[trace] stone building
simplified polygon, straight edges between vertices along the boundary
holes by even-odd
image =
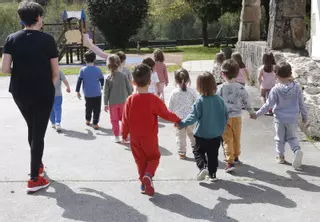
[[[285,61],[289,62],[293,68],[293,76],[297,82],[299,82],[304,89],[304,97],[309,111],[310,121],[310,125],[307,129],[303,129],[309,136],[320,139],[320,63],[316,63],[320,60],[320,0],[312,0],[311,15],[311,37],[309,41],[310,46],[307,48],[307,37],[305,20],[306,10],[306,0],[270,0],[270,19],[268,36],[267,41],[260,41],[261,0],[242,0],[243,5],[241,15],[241,21],[239,33],[239,41],[237,45],[237,49],[242,55],[251,75],[252,83],[256,84],[257,80],[258,70],[262,63],[262,56],[267,51],[272,51],[275,56],[276,62]]]

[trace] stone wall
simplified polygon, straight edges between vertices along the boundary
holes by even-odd
[[[293,71],[293,76],[298,83],[304,88],[304,96],[306,104],[308,108],[309,113],[310,125],[307,129],[302,129],[310,136],[316,138],[320,138],[320,69],[316,63],[309,57],[303,56],[297,53],[278,51],[273,51],[276,62],[287,61],[292,65]],[[237,45],[237,49],[242,55],[245,63],[250,73],[250,76],[253,81],[256,86],[259,67],[262,65],[262,57],[265,52],[268,51],[267,42],[239,42]]]

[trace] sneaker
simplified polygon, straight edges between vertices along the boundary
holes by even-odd
[[[93,126],[94,130],[99,130],[99,125],[97,124]]]
[[[218,180],[215,173],[213,175],[209,175],[208,178],[210,182],[214,182]]]
[[[120,137],[118,136],[114,136],[112,140],[112,141],[116,143],[120,143],[121,141]]]
[[[91,125],[91,122],[90,121],[86,121],[86,125],[89,126]]]
[[[204,180],[208,175],[209,173],[207,169],[205,168],[201,170],[200,171],[197,176],[197,180],[200,181]]]
[[[153,184],[152,179],[150,176],[150,175],[147,174],[143,177],[142,182],[145,188],[145,194],[149,195],[150,196],[154,196],[155,191],[154,188]]]
[[[181,159],[185,159],[186,158],[186,154],[184,153],[179,153],[179,158]]]
[[[53,123],[52,122],[51,126],[54,130],[56,127],[57,126]]]
[[[145,194],[145,187],[142,183],[140,187],[141,194]]]
[[[241,162],[238,157],[234,159],[234,164],[236,165],[241,164]]]
[[[38,177],[36,181],[30,180],[28,181],[28,185],[26,190],[28,193],[35,192],[36,192],[49,186],[50,185],[49,181],[44,178],[45,177],[38,176]]]
[[[276,158],[276,161],[280,164],[284,164],[285,162],[285,157],[283,156],[279,156],[279,154]]]
[[[297,169],[301,167],[302,161],[303,153],[300,149],[296,151],[295,150],[294,157],[292,165],[294,169]]]
[[[40,166],[38,175],[42,177],[44,176],[44,165]]]
[[[62,133],[62,129],[60,125],[56,125],[56,132],[60,133],[61,131]]]
[[[228,164],[225,170],[228,174],[229,173],[235,170],[235,165],[233,164],[228,163]]]

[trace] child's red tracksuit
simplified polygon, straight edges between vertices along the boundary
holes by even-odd
[[[123,139],[127,139],[129,133],[130,135],[130,141],[132,152],[138,168],[140,182],[146,173],[153,177],[158,166],[159,165],[160,155],[158,144],[158,116],[166,120],[177,123],[181,121],[176,114],[169,112],[163,101],[153,94],[142,94],[136,93],[129,97],[126,102],[123,114],[122,125],[122,131]]]

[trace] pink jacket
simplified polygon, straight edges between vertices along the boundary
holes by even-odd
[[[165,64],[161,62],[156,62],[154,70],[158,73],[159,82],[160,81],[161,83],[165,83],[165,84],[169,83],[168,76],[167,68]]]

